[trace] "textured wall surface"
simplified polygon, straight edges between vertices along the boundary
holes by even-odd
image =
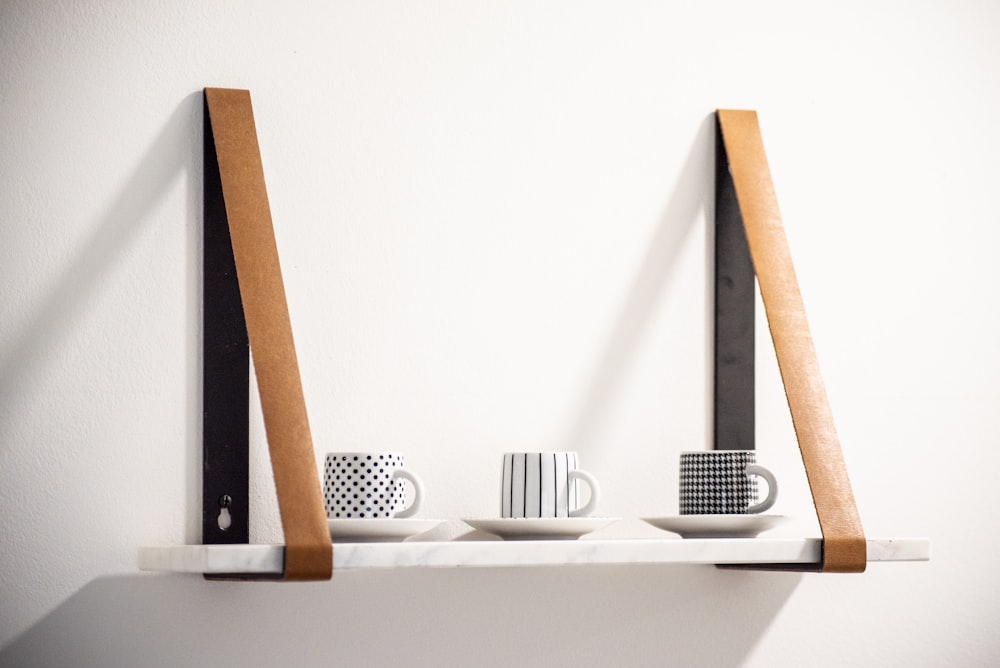
[[[1000,8],[989,2],[541,2],[43,2],[1,0],[0,22],[0,665],[517,665],[984,666],[1000,662],[997,486],[1000,481],[1000,379],[996,185],[1000,180]],[[250,88],[317,457],[333,450],[398,448],[428,485],[423,517],[496,516],[501,452],[573,448],[603,484],[600,514],[626,518],[613,535],[651,535],[634,517],[675,514],[677,454],[709,443],[709,288],[714,130],[710,113],[720,106],[758,110],[790,244],[862,518],[869,536],[927,536],[934,542],[931,563],[874,564],[860,577],[731,572],[696,566],[346,572],[327,583],[290,585],[223,583],[136,571],[138,546],[197,542],[200,529],[201,87]],[[798,519],[785,532],[816,535],[808,491],[763,320],[759,323],[758,455],[783,481],[775,512]],[[252,404],[253,540],[281,540],[258,406]]]

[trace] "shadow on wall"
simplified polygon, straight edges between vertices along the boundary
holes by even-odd
[[[75,335],[74,322],[92,302],[103,278],[119,257],[123,256],[149,226],[149,217],[179,175],[186,179],[188,197],[186,221],[188,239],[187,294],[187,315],[193,322],[189,330],[186,374],[189,382],[189,422],[186,429],[189,439],[189,489],[186,498],[197,499],[200,492],[200,453],[200,297],[202,241],[201,209],[202,95],[200,91],[186,96],[172,113],[140,160],[134,172],[96,222],[87,225],[94,230],[89,239],[81,243],[48,294],[40,295],[31,317],[13,332],[8,344],[0,353],[0,396],[21,394],[28,378],[48,374],[45,363],[53,358],[53,350]],[[187,528],[187,536],[200,536],[200,518],[191,507],[185,516],[192,518]],[[0,402],[0,427],[9,423],[4,413],[15,409],[10,402]],[[30,445],[13,438],[7,440],[11,447],[26,447]],[[136,304],[137,312],[146,305]]]
[[[142,230],[144,220],[156,205],[178,173],[186,171],[189,179],[189,193],[200,193],[200,165],[189,164],[193,156],[200,155],[201,129],[201,92],[187,96],[173,113],[143,157],[136,170],[98,222],[93,225],[94,232],[69,263],[50,294],[42,299],[33,316],[14,338],[0,362],[0,392],[17,386],[24,375],[35,372],[35,366],[48,357],[47,351],[62,337],[73,331],[67,327],[75,315],[84,310],[102,276]],[[196,204],[191,194],[189,202],[189,216],[200,216],[200,201]]]
[[[714,147],[716,120],[713,112],[703,120],[692,143],[639,268],[626,295],[626,299],[615,321],[614,329],[604,345],[599,361],[591,373],[586,392],[575,411],[576,417],[564,441],[563,450],[585,450],[606,407],[613,402],[608,401],[618,389],[621,373],[636,348],[659,298],[669,283],[677,263],[677,258],[686,238],[696,226],[700,213],[705,210],[710,220],[714,215]],[[706,295],[706,302],[711,310],[712,301]],[[712,264],[708,261],[705,266],[712,270]],[[706,319],[712,317],[713,313],[706,313]]]
[[[708,566],[646,565],[545,568],[351,571],[336,573],[331,583],[209,583],[196,576],[121,575],[93,581],[0,652],[0,666],[251,666],[289,665],[300,666],[403,665],[426,666],[722,666],[742,664],[802,579],[802,574],[720,570]]]

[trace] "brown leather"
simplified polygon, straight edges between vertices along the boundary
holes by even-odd
[[[784,230],[762,141],[756,111],[718,110],[717,114],[740,209],[795,430],[824,540],[822,570],[836,572],[863,572],[867,564],[866,542],[830,409]]]
[[[332,576],[332,548],[306,410],[268,201],[249,91],[213,88],[204,89],[215,146],[255,372],[257,377],[264,421],[286,545],[284,580],[326,580]]]

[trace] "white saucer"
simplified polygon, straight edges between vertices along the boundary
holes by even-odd
[[[401,541],[417,534],[425,532],[440,524],[443,520],[415,518],[351,518],[347,519],[327,519],[333,542],[390,542]]]
[[[620,518],[580,517],[578,518],[502,518],[480,519],[463,519],[464,522],[475,528],[495,535],[507,540],[575,540],[581,536],[607,526]]]
[[[655,518],[641,518],[646,522],[660,529],[676,533],[685,538],[752,538],[789,520],[786,516],[753,514],[747,515],[685,515]]]

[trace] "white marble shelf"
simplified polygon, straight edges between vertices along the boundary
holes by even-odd
[[[661,563],[684,564],[779,564],[814,563],[820,560],[821,540],[817,538],[754,538],[750,539],[652,539],[561,541],[460,541],[380,543],[337,543],[334,550],[334,570],[376,568],[443,568],[541,566],[584,564],[640,564]],[[139,548],[139,566],[141,570],[183,573],[276,575],[283,571],[284,545],[195,545]],[[921,538],[904,539],[867,539],[868,562],[927,561],[930,556],[930,540]]]

